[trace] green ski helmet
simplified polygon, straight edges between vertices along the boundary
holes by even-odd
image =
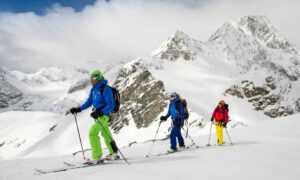
[[[100,70],[96,70],[91,73],[90,78],[97,78],[97,79],[100,83],[103,79],[104,81],[104,77]]]

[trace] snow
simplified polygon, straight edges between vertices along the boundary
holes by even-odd
[[[106,165],[72,170],[64,172],[42,175],[37,175],[34,169],[44,169],[44,170],[62,167],[67,167],[62,162],[78,163],[82,161],[81,154],[65,156],[46,158],[7,160],[0,161],[0,165],[1,169],[0,174],[1,179],[8,179],[12,180],[17,179],[65,179],[92,179],[96,178],[105,179],[117,179],[124,178],[133,180],[138,179],[183,179],[188,177],[190,179],[230,179],[234,180],[247,179],[263,179],[265,180],[284,179],[297,180],[300,174],[298,164],[300,157],[299,151],[300,149],[300,134],[299,130],[300,126],[300,114],[283,118],[279,118],[271,121],[266,120],[251,126],[227,130],[235,145],[215,146],[206,147],[208,136],[206,135],[192,137],[200,147],[199,149],[193,149],[168,155],[156,157],[154,156],[147,158],[145,156],[148,152],[152,142],[134,144],[130,147],[121,148],[123,153],[131,163],[130,167],[122,160]],[[169,147],[169,140],[155,142],[152,154],[165,152]],[[215,133],[211,137],[211,142],[215,144]],[[225,142],[229,142],[227,136],[224,131]],[[186,143],[191,143],[187,138]],[[211,125],[207,124],[208,128]]]

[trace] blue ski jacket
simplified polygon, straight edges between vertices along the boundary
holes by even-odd
[[[167,112],[166,118],[169,118],[171,115],[171,117],[174,123],[174,120],[178,121],[179,120],[184,121],[185,116],[184,113],[184,108],[182,103],[178,97],[177,98],[171,101],[169,107],[168,114]]]
[[[83,110],[89,108],[92,104],[95,109],[99,109],[103,112],[102,113],[109,116],[109,113],[114,109],[115,105],[112,89],[111,88],[107,86],[107,80],[102,80],[104,81],[98,82],[95,86],[94,85],[90,91],[89,97],[83,105],[81,105],[80,109]],[[101,87],[104,86],[103,93],[101,93]]]

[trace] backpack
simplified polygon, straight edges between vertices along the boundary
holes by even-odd
[[[229,113],[229,105],[225,103],[224,105],[224,109],[228,111]]]
[[[110,88],[111,88],[111,89],[113,93],[113,95],[115,106],[112,112],[115,113],[119,111],[120,107],[120,96],[119,91],[115,88],[107,85],[103,85],[100,90],[102,95],[103,95],[104,87],[107,86]]]
[[[184,111],[185,119],[186,121],[189,117],[189,111],[188,111],[186,99],[181,99],[181,101],[183,105]]]
[[[229,111],[229,105],[225,103],[222,109],[221,115],[222,114],[224,114],[224,112],[226,109],[228,113]],[[218,105],[215,109],[216,111],[218,109]]]
[[[184,120],[187,120],[189,117],[189,112],[187,108],[187,103],[185,99],[181,99],[179,95],[178,96],[180,101],[183,105],[184,111]],[[179,113],[179,109],[177,104],[176,103],[176,108]]]

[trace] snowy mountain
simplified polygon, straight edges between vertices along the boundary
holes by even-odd
[[[0,93],[0,108],[5,108],[16,103],[21,100],[23,96],[22,92],[8,82],[7,81],[6,75],[7,73],[4,69],[0,68],[0,81],[1,83],[0,88],[1,86]]]
[[[212,112],[220,99],[224,99],[229,105],[231,122],[228,129],[253,125],[273,118],[300,113],[299,80],[300,73],[299,60],[299,51],[278,32],[265,17],[255,16],[247,16],[226,23],[213,34],[207,42],[203,42],[193,39],[183,32],[177,31],[148,57],[141,57],[129,62],[94,63],[81,65],[70,65],[63,67],[45,68],[34,74],[27,74],[15,71],[1,71],[1,109],[0,119],[2,126],[0,133],[0,158],[5,159],[17,157],[28,158],[70,154],[79,150],[77,134],[72,116],[64,117],[65,111],[84,102],[91,87],[89,81],[89,72],[97,67],[102,70],[110,85],[116,87],[120,91],[122,103],[120,112],[113,115],[112,121],[110,123],[119,146],[126,146],[151,140],[158,127],[159,116],[166,114],[168,106],[168,93],[175,91],[187,100],[191,116],[189,120],[189,134],[194,137],[207,134],[210,130],[209,121]],[[89,147],[88,132],[93,121],[89,116],[91,109],[77,115],[85,149]],[[170,120],[161,126],[157,138],[161,139],[168,138],[170,131]],[[17,126],[21,118],[29,122],[21,127]],[[26,138],[21,138],[23,128],[27,129]],[[9,151],[9,157],[5,154]]]
[[[271,24],[266,17],[254,16],[247,16],[234,21],[227,22],[210,37],[208,44],[213,46],[221,55],[225,59],[229,61],[233,61],[240,67],[242,72],[246,72],[252,69],[259,68],[265,68],[270,71],[272,71],[288,78],[292,81],[296,81],[300,75],[299,69],[300,67],[300,58],[299,51],[280,35],[276,29]]]
[[[158,58],[162,59],[175,60],[179,58],[183,58],[185,60],[191,60],[195,59],[196,53],[201,50],[201,44],[200,42],[189,37],[188,35],[181,31],[176,31],[174,35],[165,42],[163,44],[162,43],[158,49],[152,52],[152,56]]]

